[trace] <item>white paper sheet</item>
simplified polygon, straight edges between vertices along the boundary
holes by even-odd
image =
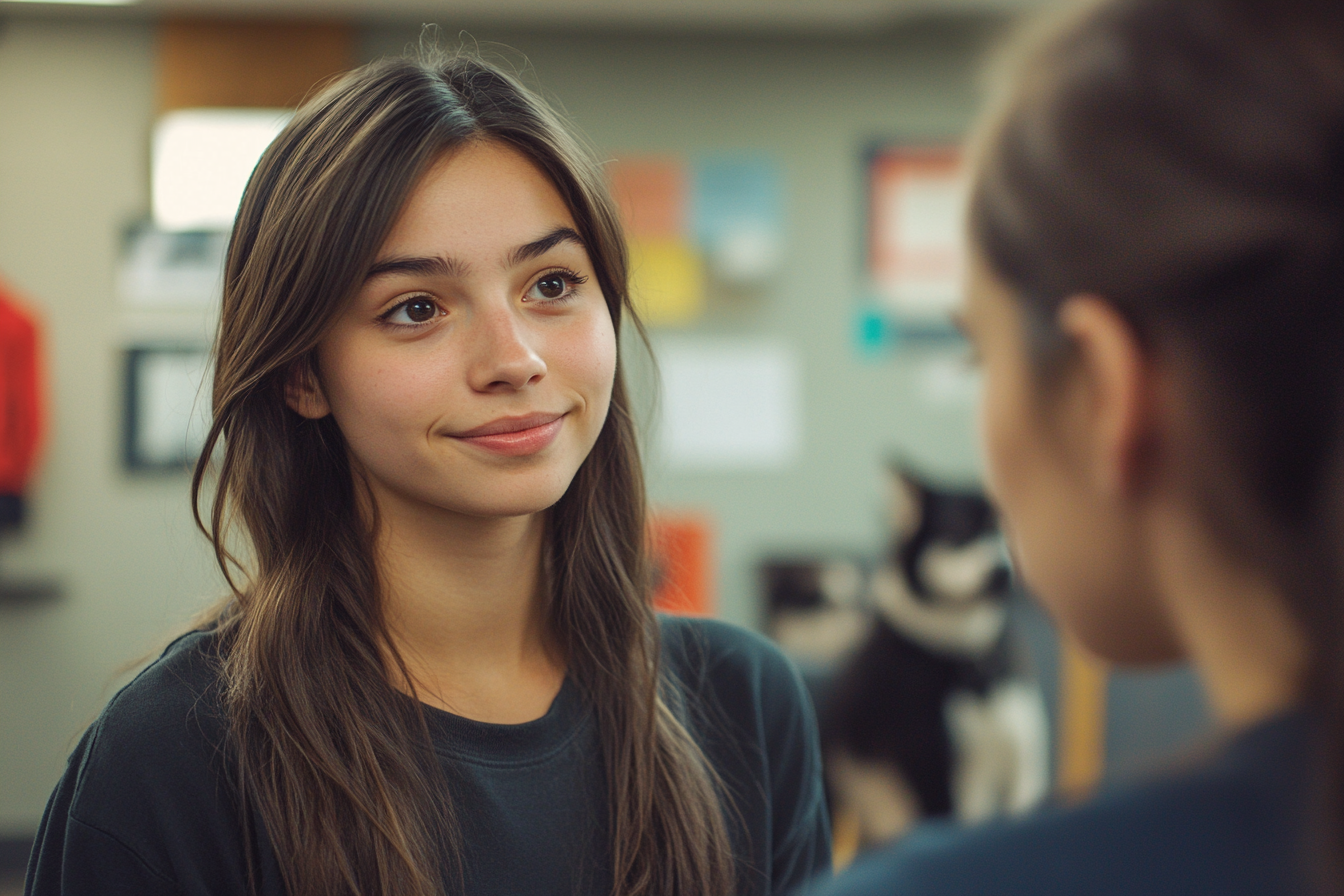
[[[667,464],[674,469],[724,470],[739,469],[776,470],[787,468],[798,455],[801,439],[800,377],[797,356],[784,344],[758,340],[688,340],[660,343],[657,352],[663,380],[661,442]]]
[[[922,321],[943,321],[961,299],[964,261],[963,220],[967,182],[955,147],[917,149],[897,147],[877,155],[870,166],[870,274],[879,297],[903,318]]]

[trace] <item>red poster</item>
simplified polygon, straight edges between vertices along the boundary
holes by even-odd
[[[0,495],[21,495],[34,470],[43,422],[39,373],[38,332],[35,320],[4,287],[0,284]]]

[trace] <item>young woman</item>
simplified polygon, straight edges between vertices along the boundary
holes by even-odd
[[[47,810],[29,868],[28,894],[409,894],[762,894],[782,892],[830,863],[814,721],[796,673],[763,639],[720,623],[655,618],[650,609],[642,480],[617,349],[621,321],[630,322],[624,242],[600,171],[545,105],[502,71],[466,57],[432,62],[390,59],[354,71],[304,107],[262,158],[244,196],[229,250],[213,392],[214,424],[193,484],[198,504],[211,457],[218,459],[207,529],[234,594],[115,697],[78,746]]]
[[[1278,894],[1344,890],[1344,295],[1344,4],[1323,0],[1117,0],[1089,8],[1037,46],[981,140],[969,220],[977,261],[963,317],[985,369],[982,429],[990,486],[1003,514],[1022,576],[1062,624],[1098,654],[1126,665],[1191,660],[1225,735],[1214,748],[1159,777],[1111,790],[1084,804],[961,832],[930,830],[861,865],[824,892],[835,894]]]

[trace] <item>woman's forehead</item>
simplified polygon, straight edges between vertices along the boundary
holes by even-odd
[[[514,148],[493,141],[477,141],[437,159],[415,186],[378,254],[380,259],[390,256],[450,257],[461,262],[506,262],[522,247],[560,230],[577,231],[571,211],[546,174],[528,157]]]

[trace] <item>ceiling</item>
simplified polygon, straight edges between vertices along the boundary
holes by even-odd
[[[141,0],[128,7],[99,7],[0,0],[0,14],[120,15],[137,17],[171,15],[352,18],[359,20],[452,20],[524,27],[553,26],[598,26],[606,28],[779,31],[787,32],[823,31],[860,33],[896,25],[905,19],[932,14],[962,14],[1021,11],[1040,6],[1047,0]]]

